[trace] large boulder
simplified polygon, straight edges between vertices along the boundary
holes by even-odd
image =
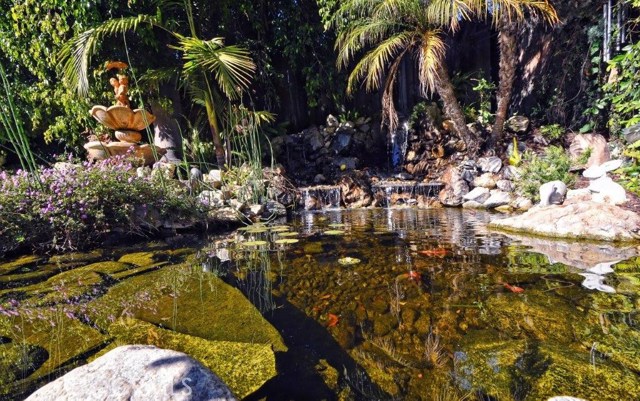
[[[29,397],[29,401],[66,399],[73,400],[94,400],[107,399],[115,401],[122,400],[203,400],[237,400],[227,386],[214,374],[197,361],[184,353],[142,345],[129,345],[116,348],[90,363],[75,369],[63,376],[41,388]]]
[[[577,161],[585,152],[589,151],[590,155],[586,163],[585,167],[588,167],[600,165],[606,162],[610,159],[610,153],[606,139],[601,134],[580,134],[575,136],[570,145],[569,152],[572,160]]]
[[[460,206],[464,201],[463,196],[469,192],[469,186],[466,181],[462,177],[460,172],[457,168],[451,167],[442,175],[441,181],[445,184],[445,188],[439,193],[439,201],[446,206]]]
[[[490,222],[490,227],[511,231],[532,233],[538,235],[554,237],[614,241],[637,241],[640,227],[640,218],[637,214],[614,205],[599,203],[590,201],[575,203],[566,202],[562,205],[553,205],[546,207],[536,207],[521,215]]]

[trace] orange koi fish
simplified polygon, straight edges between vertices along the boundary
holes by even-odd
[[[513,285],[507,284],[509,283],[503,282],[505,283],[502,283],[505,288],[514,293],[523,293],[525,290],[523,288]]]
[[[418,254],[431,257],[435,257],[444,258],[449,252],[444,248],[436,248],[434,249],[424,250],[418,251]]]

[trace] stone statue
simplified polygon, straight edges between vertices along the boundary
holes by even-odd
[[[116,100],[116,105],[121,106],[130,107],[130,103],[127,95],[128,91],[129,82],[127,76],[123,74],[117,74],[117,78],[113,77],[110,79],[110,83],[113,87]]]
[[[560,180],[548,182],[542,185],[539,190],[540,196],[540,206],[548,206],[553,204],[557,205],[561,205],[564,201],[567,193],[567,188],[565,184]]]

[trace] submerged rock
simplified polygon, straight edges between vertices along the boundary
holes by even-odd
[[[194,359],[180,352],[158,348],[151,346],[129,345],[116,348],[91,363],[75,369],[62,377],[44,386],[29,397],[29,401],[61,399],[87,400],[91,399],[128,400],[224,400],[231,401],[236,399],[226,385],[215,375]]]

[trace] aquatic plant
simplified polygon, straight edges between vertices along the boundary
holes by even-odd
[[[64,163],[52,168],[39,168],[37,176],[20,170],[13,174],[5,172],[0,173],[0,221],[4,222],[0,230],[0,254],[25,246],[34,248],[61,251],[88,247],[96,243],[107,233],[115,230],[141,234],[159,224],[168,217],[201,218],[201,208],[194,197],[189,196],[185,188],[177,182],[158,182],[161,178],[157,175],[138,177],[132,169],[133,160],[127,157],[117,157],[94,164],[86,162],[81,164]]]
[[[447,359],[445,354],[444,354],[442,345],[440,344],[440,340],[438,336],[431,332],[427,337],[424,344],[424,356],[428,366],[436,368],[440,368],[446,365]]]

